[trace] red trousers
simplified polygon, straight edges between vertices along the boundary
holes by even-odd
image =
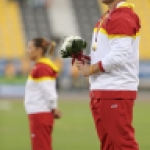
[[[54,118],[53,119],[53,114],[49,112],[44,113],[30,114],[28,115],[30,127],[31,140],[32,150],[52,150],[52,133]]]
[[[132,118],[133,110],[134,100],[128,99],[117,100],[109,99],[93,99],[92,97],[91,101],[91,105],[90,105],[92,113],[96,128],[99,139],[101,143],[101,150],[139,150],[137,142],[135,141],[134,134],[134,129],[132,126]]]

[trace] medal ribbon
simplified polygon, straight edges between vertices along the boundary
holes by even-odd
[[[106,12],[99,21],[99,22],[96,32],[95,39],[95,43],[97,43],[98,34],[100,30],[100,29],[102,26],[107,17],[108,12]]]
[[[107,11],[102,17],[99,21],[99,22],[96,32],[95,36],[95,40],[94,44],[96,46],[97,44],[98,34],[100,30],[100,29],[105,21],[107,21],[111,14],[115,9],[117,5],[110,11]],[[93,45],[93,50],[94,48],[94,47]],[[95,48],[96,48],[97,47],[95,47]]]

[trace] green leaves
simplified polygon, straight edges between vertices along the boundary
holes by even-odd
[[[62,58],[66,58],[70,57],[74,54],[76,54],[82,51],[86,48],[87,44],[85,40],[79,36],[69,36],[71,37],[67,37],[65,40],[63,46],[62,44],[61,53],[60,51]]]

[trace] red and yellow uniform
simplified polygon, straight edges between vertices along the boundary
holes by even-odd
[[[134,138],[134,130],[132,126],[132,117],[134,101],[136,98],[136,93],[137,93],[139,78],[138,80],[139,62],[139,39],[140,22],[139,18],[133,9],[133,5],[125,2],[122,2],[117,4],[116,8],[111,12],[107,12],[102,18],[96,25],[94,29],[91,50],[91,64],[99,63],[99,67],[102,72],[94,74],[90,76],[91,104],[91,108],[97,131],[99,138],[101,142],[101,150],[139,150],[137,143]]]
[[[30,75],[26,84],[25,93],[25,108],[29,118],[31,135],[32,146],[32,150],[42,150],[40,149],[47,150],[52,150],[51,135],[54,121],[54,117],[52,113],[53,109],[57,108],[57,99],[56,84],[56,80],[58,69],[49,58],[41,58],[35,65]]]

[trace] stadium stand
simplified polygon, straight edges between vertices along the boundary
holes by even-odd
[[[49,9],[48,7],[48,11],[51,27],[52,32],[53,30],[53,34],[62,36],[71,35],[80,35],[79,29],[78,27],[78,23],[75,16],[75,12],[73,8],[74,7],[71,0],[54,0],[52,5],[50,5]]]
[[[85,39],[88,43],[88,47],[87,49],[89,54],[91,40],[92,38],[92,34],[93,28],[97,21],[99,20],[100,16],[100,11],[99,7],[98,2],[97,0],[72,0],[73,6],[74,10],[75,8],[75,13],[78,23],[79,27],[82,37],[86,38]]]
[[[32,39],[33,38],[41,36],[46,38],[50,39],[51,37],[50,25],[48,17],[47,10],[45,7],[45,5],[41,5],[37,6],[30,5],[25,1],[19,1],[19,3],[21,11],[24,27],[25,31],[26,41],[28,41]]]
[[[142,28],[140,33],[141,37],[140,50],[140,59],[143,60],[150,60],[150,35],[149,37],[150,33],[150,26],[149,28],[150,18],[149,19],[148,14],[150,14],[150,1],[148,0],[140,1],[142,0],[128,0],[128,2],[133,3],[135,6],[135,10],[140,17],[141,19],[141,24]],[[105,5],[101,4],[100,1],[101,0],[98,0],[100,5],[100,7],[103,13],[105,12],[107,8],[106,9]]]
[[[0,40],[1,38],[0,43],[1,47],[0,52],[0,58],[7,59],[19,58],[23,56],[25,52],[24,47],[24,36],[22,28],[21,19],[19,15],[19,8],[17,2],[13,1],[1,0],[0,5]]]

